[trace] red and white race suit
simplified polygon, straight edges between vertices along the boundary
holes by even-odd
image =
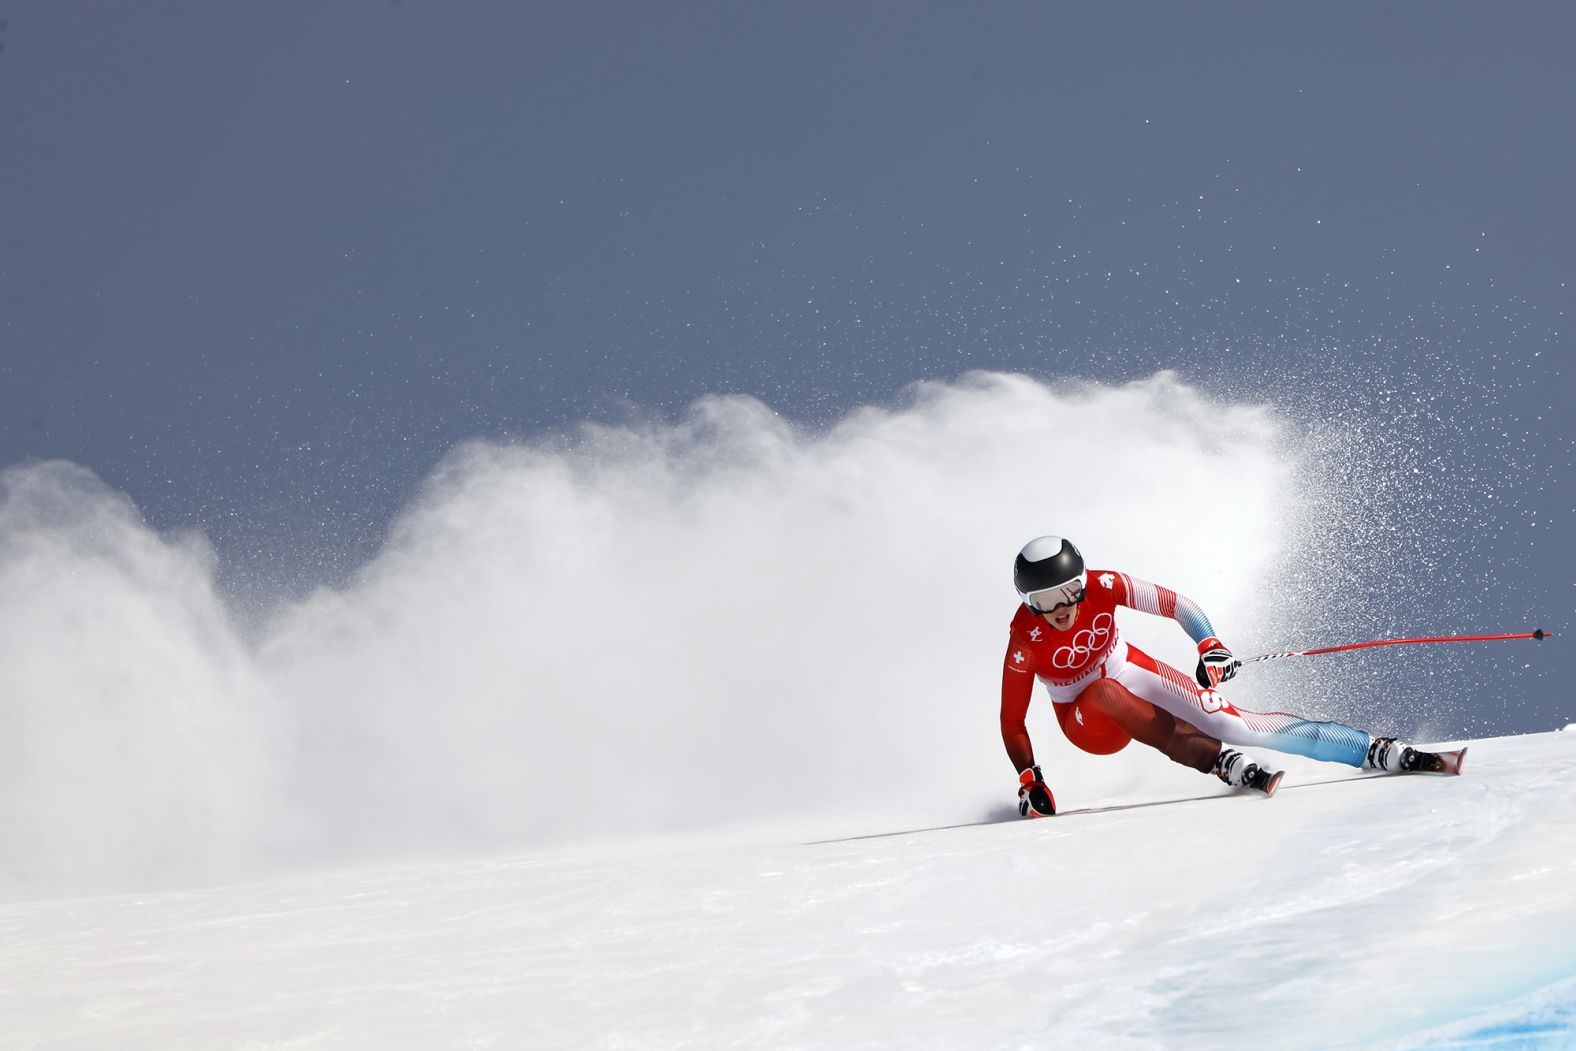
[[[1103,680],[1113,680],[1132,695],[1222,743],[1249,747],[1256,746],[1361,766],[1370,740],[1367,733],[1338,723],[1310,721],[1289,713],[1249,711],[1233,704],[1217,690],[1200,687],[1191,676],[1152,657],[1122,639],[1116,617],[1118,606],[1175,619],[1194,640],[1200,653],[1221,645],[1207,617],[1196,603],[1174,591],[1119,572],[1096,570],[1088,572],[1086,595],[1073,624],[1065,631],[1056,630],[1047,620],[1021,603],[1012,621],[1002,676],[1001,727],[1004,743],[1016,766],[1034,753],[1024,724],[1036,677],[1045,686],[1064,732],[1076,746],[1098,755],[1116,752],[1135,736],[1163,748],[1125,717],[1113,721],[1110,698],[1121,693],[1108,687],[1089,689]],[[1172,756],[1193,766],[1194,760]]]

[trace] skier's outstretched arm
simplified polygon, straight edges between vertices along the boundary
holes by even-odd
[[[1099,573],[1094,580],[1099,585],[1116,591],[1119,603],[1135,610],[1174,619],[1196,644],[1200,657],[1194,676],[1201,686],[1212,688],[1233,677],[1240,667],[1240,663],[1217,635],[1208,617],[1197,603],[1186,596],[1165,587],[1122,573]]]
[[[1115,591],[1118,603],[1138,611],[1169,618],[1177,622],[1196,644],[1218,639],[1209,618],[1193,600],[1170,589],[1124,573],[1102,573],[1096,574],[1091,584]]]

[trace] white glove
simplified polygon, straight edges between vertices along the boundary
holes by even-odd
[[[1198,644],[1200,657],[1195,673],[1195,677],[1200,686],[1207,689],[1212,689],[1233,678],[1242,665],[1218,638],[1211,637]]]

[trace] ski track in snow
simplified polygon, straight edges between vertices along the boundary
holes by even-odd
[[[818,844],[803,829],[538,852],[505,858],[310,874],[253,885],[142,895],[23,903],[0,907],[0,1041],[6,1048],[1029,1048],[1042,1047],[1175,1048],[1228,1046],[1517,1048],[1576,1047],[1576,734],[1558,733],[1474,742],[1464,777],[1405,777],[1289,788],[1342,769],[1297,761],[1275,800],[1234,797]],[[884,829],[817,829],[822,837]]]

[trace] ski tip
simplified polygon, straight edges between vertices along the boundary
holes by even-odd
[[[1467,749],[1463,749],[1435,753],[1432,759],[1432,765],[1424,768],[1424,772],[1428,772],[1447,775],[1457,775],[1461,773]]]
[[[1264,791],[1267,797],[1273,797],[1286,771],[1277,771],[1271,778],[1265,787]]]

